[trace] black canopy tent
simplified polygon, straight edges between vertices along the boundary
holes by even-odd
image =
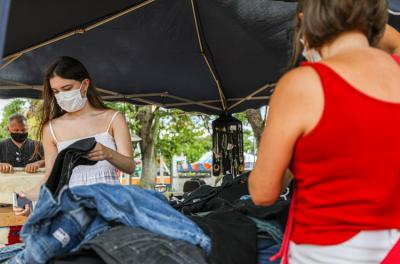
[[[11,3],[2,64],[0,68],[0,98],[26,97],[40,98],[43,72],[58,56],[67,55],[78,58],[89,68],[95,83],[105,99],[131,102],[137,104],[151,104],[213,114],[224,112],[236,112],[265,105],[276,81],[286,69],[290,52],[290,36],[296,4],[293,0],[93,0],[76,1],[60,0],[55,1],[45,0],[15,0]],[[400,0],[390,0],[391,24],[400,30]],[[4,0],[1,7],[4,14],[9,0]],[[2,15],[1,22],[6,16]]]
[[[125,101],[137,104],[151,104],[213,114],[224,112],[236,112],[265,105],[275,82],[286,68],[290,48],[289,33],[296,4],[284,1],[260,0],[122,0],[87,0],[78,2],[65,0],[52,1],[46,0],[13,0],[11,4],[3,61],[0,71],[0,98],[23,97],[40,98],[43,71],[58,57],[64,55],[76,57],[85,64],[105,99]]]
[[[150,104],[164,107],[214,114],[231,113],[259,107],[266,104],[277,80],[287,68],[290,51],[290,37],[297,4],[292,0],[89,0],[80,1],[58,0],[14,0],[9,7],[7,33],[4,43],[5,24],[9,0],[4,0],[0,6],[0,51],[4,41],[3,63],[0,67],[0,98],[24,97],[39,98],[42,87],[42,77],[45,70],[58,56],[75,56],[87,66],[103,98],[109,100],[124,101],[137,104]],[[235,145],[235,148],[221,148],[214,144],[213,163],[224,167],[217,170],[224,174],[228,169],[233,173],[240,172],[244,161],[239,150],[242,140],[234,140],[242,137],[240,123],[228,134],[231,125],[220,127],[221,138],[227,138],[231,133],[236,135],[222,145]],[[400,30],[399,12],[400,0],[391,0],[390,7],[391,18],[390,23]],[[219,144],[218,133],[214,133]],[[224,166],[224,158],[229,164]]]

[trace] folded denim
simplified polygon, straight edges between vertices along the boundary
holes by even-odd
[[[57,197],[53,196],[46,186],[42,187],[37,205],[33,213],[21,231],[21,236],[27,247],[9,262],[13,263],[27,263],[31,264],[44,263],[55,256],[72,251],[76,251],[82,244],[89,241],[99,234],[103,233],[116,223],[123,225],[142,228],[155,233],[175,239],[180,239],[201,247],[208,254],[211,250],[211,240],[194,222],[177,211],[170,206],[164,196],[154,191],[144,190],[134,186],[119,186],[103,184],[71,187],[65,186],[60,191]]]
[[[283,233],[281,225],[275,220],[265,220],[257,218],[251,217],[249,216],[250,219],[256,223],[257,229],[257,254],[258,264],[279,264],[281,260],[277,260],[273,262],[270,261],[269,258],[275,255],[280,249],[283,238]]]
[[[14,244],[9,246],[7,246],[0,248],[0,262],[7,260],[13,257],[19,252],[23,250],[24,246],[23,242],[18,244]]]
[[[185,241],[172,239],[167,237],[161,236],[140,228],[135,228],[123,226],[119,226],[113,228],[82,246],[84,250],[92,249],[102,258],[105,263],[110,264],[124,264],[137,263],[156,264],[160,263],[165,264],[207,264],[205,253],[199,248]]]
[[[279,223],[275,220],[265,220],[248,216],[256,225],[257,229],[257,237],[266,239],[267,238],[271,238],[275,243],[276,244],[280,245],[282,243],[283,237],[283,233],[282,228]]]
[[[280,245],[271,245],[270,240],[266,240],[260,239],[257,242],[257,256],[258,260],[257,264],[278,264],[280,263],[280,259],[278,259],[274,261],[271,261],[268,259],[278,253],[280,249]]]

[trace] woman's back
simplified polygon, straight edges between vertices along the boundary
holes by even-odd
[[[400,229],[400,207],[396,201],[397,186],[400,186],[400,162],[398,162],[398,151],[400,147],[400,90],[396,84],[400,83],[400,65],[394,58],[373,49],[366,49],[340,54],[320,63],[308,63],[304,66],[315,73],[313,84],[306,88],[312,90],[313,103],[306,125],[306,133],[296,143],[291,167],[297,181],[298,188],[294,213],[295,225],[292,240],[297,243],[317,244],[322,245],[340,243],[350,238],[362,230],[371,230],[396,227]],[[366,64],[367,59],[371,62]]]

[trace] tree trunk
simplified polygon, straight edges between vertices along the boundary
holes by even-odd
[[[246,117],[252,128],[254,136],[256,140],[257,146],[258,147],[260,142],[262,133],[263,133],[264,127],[264,123],[265,123],[262,117],[261,110],[259,109],[250,109],[245,112]]]
[[[158,114],[158,108],[151,106],[145,106],[140,108],[139,112],[137,114],[137,119],[139,123],[139,137],[143,138],[140,143],[142,159],[142,167],[141,186],[145,188],[149,189],[153,188],[155,184],[156,174],[156,153],[155,148],[157,141],[158,134],[159,130],[160,118]]]

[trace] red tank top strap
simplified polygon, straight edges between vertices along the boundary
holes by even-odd
[[[392,56],[399,65],[400,63],[400,56],[394,55],[392,55]]]
[[[289,246],[291,238],[293,232],[294,220],[294,209],[296,201],[296,187],[294,187],[293,190],[292,198],[289,211],[288,218],[285,231],[284,236],[281,247],[278,253],[270,257],[269,261],[273,262],[281,258],[281,264],[288,264],[289,260]]]

